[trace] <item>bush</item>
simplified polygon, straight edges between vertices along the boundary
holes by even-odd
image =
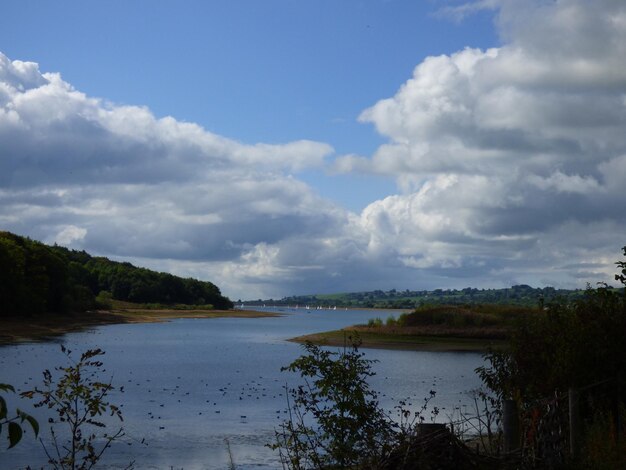
[[[528,417],[526,435],[537,435],[539,414],[544,412],[539,404],[549,402],[567,410],[567,402],[561,405],[557,403],[567,397],[567,390],[571,388],[581,390],[580,411],[584,426],[588,433],[587,442],[598,448],[598,423],[610,415],[617,421],[617,408],[625,405],[625,397],[618,395],[618,390],[626,390],[626,343],[623,338],[626,327],[626,300],[623,293],[604,284],[600,284],[596,289],[588,287],[583,297],[570,302],[559,300],[549,304],[544,309],[519,318],[517,326],[512,333],[509,348],[504,351],[491,351],[485,356],[490,366],[476,369],[484,383],[496,396],[498,400],[508,399],[516,401],[523,417]],[[539,436],[537,443],[524,443],[529,448],[547,449]],[[603,434],[607,443],[611,441],[610,432],[605,430]],[[626,268],[626,262],[617,262],[623,273]],[[616,279],[626,283],[624,275],[616,275]]]
[[[38,398],[35,408],[44,406],[55,411],[58,418],[50,418],[48,423],[60,425],[69,432],[69,442],[63,443],[58,440],[59,430],[51,426],[51,432],[53,451],[44,446],[48,461],[55,469],[70,470],[83,470],[90,469],[99,462],[104,452],[111,446],[112,442],[122,437],[124,433],[121,427],[112,434],[105,433],[98,435],[97,430],[106,428],[106,424],[102,421],[102,415],[106,414],[124,421],[119,407],[107,401],[107,395],[115,388],[109,383],[100,381],[98,376],[102,369],[103,364],[98,358],[105,353],[101,349],[89,350],[83,353],[78,361],[73,360],[71,351],[61,346],[62,351],[66,356],[71,365],[55,368],[61,375],[56,381],[49,370],[44,371],[44,385],[42,389],[37,388],[22,393],[21,396],[33,399]]]
[[[311,343],[306,343],[304,347],[306,354],[297,359],[288,366],[282,369],[299,373],[306,383],[288,392],[291,400],[289,404],[290,419],[284,422],[275,435],[277,441],[269,447],[279,450],[281,461],[284,467],[292,469],[323,468],[374,468],[390,450],[393,432],[392,425],[378,405],[377,394],[370,389],[366,379],[374,374],[371,370],[372,361],[366,360],[358,350],[358,341],[350,348],[346,348],[340,353],[326,351]]]

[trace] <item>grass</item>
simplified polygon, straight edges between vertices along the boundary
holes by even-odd
[[[509,332],[519,319],[532,314],[537,310],[516,306],[496,305],[452,306],[441,306],[421,307],[410,313],[404,313],[397,318],[389,317],[384,321],[379,318],[371,319],[367,325],[357,325],[338,330],[297,337],[291,340],[297,342],[310,341],[317,344],[335,346],[343,346],[348,336],[359,335],[363,347],[378,348],[439,351],[483,351],[490,347],[502,347],[505,343]]]
[[[500,347],[504,345],[504,340],[466,337],[446,336],[432,336],[425,334],[397,334],[379,331],[367,331],[355,326],[349,328],[302,336],[291,339],[290,341],[302,343],[309,341],[319,345],[334,346],[342,346],[347,343],[349,344],[352,338],[359,336],[361,343],[361,347],[370,348],[429,351],[448,351],[452,352],[475,351],[484,351],[489,347]]]

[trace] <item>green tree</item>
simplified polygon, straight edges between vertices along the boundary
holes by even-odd
[[[24,249],[5,233],[0,233],[0,317],[12,314],[21,313],[24,291],[25,259]]]

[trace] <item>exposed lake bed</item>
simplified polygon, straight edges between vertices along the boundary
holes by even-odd
[[[390,311],[360,310],[306,312],[302,310],[259,308],[260,312],[281,313],[281,317],[245,318],[178,319],[165,323],[116,324],[68,334],[55,340],[76,351],[97,347],[107,352],[104,358],[105,367],[115,386],[124,386],[125,392],[112,394],[112,401],[122,405],[127,440],[105,453],[104,463],[116,469],[134,459],[136,468],[225,468],[229,462],[228,445],[238,468],[278,468],[279,464],[276,454],[264,446],[272,440],[274,430],[286,416],[285,383],[298,384],[298,377],[279,371],[302,353],[302,347],[286,340],[300,335],[342,328],[367,321]],[[467,392],[481,384],[472,370],[483,363],[480,353],[430,352],[368,349],[365,357],[378,361],[373,368],[378,374],[371,379],[372,388],[380,393],[381,405],[392,413],[399,400],[409,399],[410,407],[417,411],[431,390],[438,392],[432,404],[441,408],[440,421],[469,402]],[[25,391],[40,383],[42,369],[62,365],[64,358],[55,342],[10,345],[0,348],[1,379]],[[12,468],[42,465],[46,461],[40,446],[29,435],[15,448],[1,453],[0,457]],[[12,406],[29,410],[31,403],[10,397]],[[44,413],[36,409],[42,425],[42,436],[49,436]]]

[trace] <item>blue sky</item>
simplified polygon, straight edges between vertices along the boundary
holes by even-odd
[[[371,154],[384,140],[371,125],[357,122],[360,113],[379,99],[393,94],[425,56],[451,53],[467,46],[485,48],[498,44],[491,11],[483,11],[459,23],[436,15],[447,3],[440,1],[337,1],[333,0],[315,1],[164,1],[50,2],[28,1],[5,4],[0,17],[0,50],[10,58],[36,61],[42,70],[60,72],[65,80],[86,94],[119,103],[147,106],[157,117],[172,116],[179,120],[198,123],[208,130],[247,143],[278,143],[301,139],[326,141],[339,153]],[[329,175],[327,171],[309,171],[299,176],[351,210],[360,210],[371,202],[372,196],[385,197],[396,190],[393,178]]]
[[[593,7],[581,0],[379,1],[249,1],[209,1],[5,2],[0,14],[0,129],[0,228],[159,269],[211,280],[236,299],[377,288],[499,287],[520,282],[578,288],[588,282],[609,279],[624,239],[623,205],[618,198],[626,152],[624,59],[625,7],[619,1],[602,0]]]

